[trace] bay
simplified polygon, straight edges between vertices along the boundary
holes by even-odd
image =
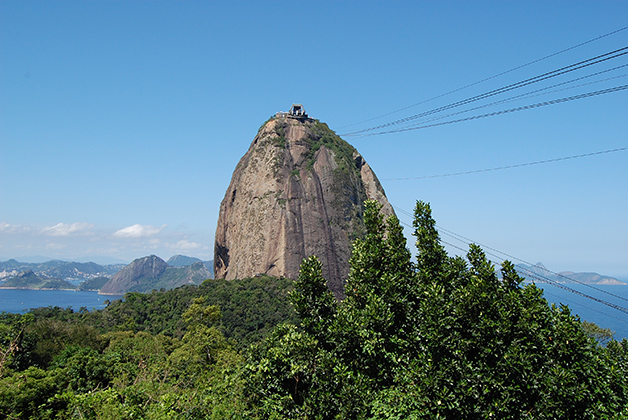
[[[113,301],[124,297],[120,295],[100,295],[95,291],[52,290],[5,289],[0,289],[0,312],[23,313],[32,308],[53,306],[57,306],[65,309],[69,307],[76,311],[85,306],[89,311],[101,309],[105,308],[105,300]]]
[[[614,338],[620,342],[624,338],[628,339],[628,285],[588,285],[572,283],[560,284],[570,290],[554,285],[540,282],[535,284],[544,290],[544,296],[549,303],[568,305],[572,314],[577,315],[583,320],[594,323],[603,328],[607,328],[615,332]]]

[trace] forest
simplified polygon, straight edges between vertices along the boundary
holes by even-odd
[[[314,256],[304,259],[298,280],[262,276],[234,281],[208,280],[197,286],[185,286],[172,290],[154,290],[150,293],[130,293],[99,311],[41,308],[22,314],[0,313],[0,417],[10,419],[484,419],[628,419],[628,340],[616,341],[575,317],[567,306],[549,305],[540,288],[522,281],[510,261],[500,262],[501,276],[480,247],[471,244],[465,258],[448,256],[440,241],[429,204],[417,201],[413,227],[418,252],[413,260],[397,217],[384,219],[376,202],[366,201],[364,216],[366,235],[354,241],[345,299],[337,301],[327,287],[320,261]]]

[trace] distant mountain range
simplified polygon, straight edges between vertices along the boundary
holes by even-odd
[[[31,270],[26,270],[4,282],[0,287],[5,288],[33,289],[46,290],[70,289],[74,289],[77,287],[65,280],[45,278],[37,275]]]
[[[580,273],[568,271],[554,273],[547,269],[541,262],[534,265],[517,264],[515,267],[519,275],[530,281],[540,281],[545,282],[548,278],[551,282],[560,283],[568,283],[572,282],[579,283],[597,285],[628,285],[628,284],[615,278],[591,272],[580,272]]]
[[[167,260],[167,265],[174,267],[183,267],[191,265],[197,262],[204,262],[198,258],[191,257],[182,255],[176,255]],[[211,263],[211,267],[213,267],[213,261],[209,261],[208,263]],[[208,269],[211,269],[207,264],[205,264]]]
[[[13,258],[4,262],[0,262],[0,280],[7,279],[18,275],[23,272],[30,270],[40,277],[46,279],[77,280],[86,280],[101,277],[111,277],[126,265],[122,264],[100,265],[92,262],[84,263],[53,260],[42,263],[33,263],[19,262]]]
[[[140,258],[127,265],[122,264],[100,265],[92,262],[83,263],[54,260],[43,263],[31,263],[19,262],[13,259],[0,263],[0,288],[49,289],[67,289],[99,291],[103,294],[121,295],[129,291],[148,292],[154,289],[171,289],[186,284],[199,284],[206,279],[213,278],[213,261],[203,261],[197,258],[181,255],[172,256],[167,262],[154,255],[148,257]],[[589,272],[578,273],[568,271],[557,273],[550,272],[541,262],[534,265],[519,264],[515,266],[518,273],[529,281],[541,282],[546,281],[561,283],[572,282],[599,285],[626,285],[628,284],[612,277]]]
[[[185,284],[199,284],[204,280],[213,277],[213,261],[204,262],[200,259],[181,255],[175,255],[166,262],[155,256],[141,258],[128,265],[122,264],[100,265],[92,262],[84,263],[53,260],[42,263],[34,263],[20,262],[14,259],[0,262],[0,288],[93,290],[100,291],[105,288],[103,293],[114,294],[123,294],[129,291],[137,291],[144,292],[160,288],[170,289]],[[137,269],[139,262],[151,260],[161,268],[145,276]]]

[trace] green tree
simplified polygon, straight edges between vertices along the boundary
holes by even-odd
[[[626,367],[626,345],[611,341],[605,350],[585,333],[579,320],[564,306],[549,306],[541,290],[532,285],[524,285],[510,262],[503,262],[501,281],[481,248],[472,244],[465,258],[447,256],[441,242],[428,204],[417,202],[414,225],[418,251],[416,266],[412,264],[398,220],[393,216],[384,221],[377,203],[366,202],[364,215],[367,232],[364,239],[355,240],[345,300],[334,305],[321,290],[324,281],[314,258],[305,261],[292,300],[301,319],[299,326],[281,326],[250,353],[247,365],[250,401],[268,418],[399,418],[510,418],[514,419],[597,418],[618,418],[628,414],[627,384],[621,369]]]
[[[615,333],[608,328],[603,328],[592,322],[585,321],[583,320],[581,325],[583,329],[587,335],[593,338],[601,344],[604,344],[613,339]]]
[[[10,419],[42,419],[53,418],[55,411],[59,411],[63,407],[57,407],[51,401],[57,393],[61,392],[68,384],[68,377],[62,369],[52,369],[48,371],[35,367],[30,367],[24,371],[0,379],[0,417]]]
[[[29,313],[21,315],[2,313],[3,321],[5,322],[0,322],[0,378],[2,378],[5,372],[9,367],[14,365],[15,354],[19,354],[21,348],[24,335],[24,331],[28,325],[34,321],[34,316]]]
[[[301,324],[305,331],[317,339],[323,339],[329,335],[329,327],[336,313],[336,300],[327,286],[322,274],[322,265],[318,258],[313,256],[305,259],[301,265],[299,278],[295,283],[295,288],[290,294],[290,300],[295,310],[301,321]]]

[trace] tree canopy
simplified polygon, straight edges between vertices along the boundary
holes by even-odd
[[[384,221],[376,202],[367,202],[365,214],[366,237],[355,241],[345,301],[332,302],[326,292],[318,261],[314,257],[305,261],[291,297],[301,321],[300,325],[279,327],[260,345],[252,349],[247,365],[250,393],[265,418],[340,419],[497,418],[524,419],[623,418],[628,415],[625,372],[627,342],[611,342],[605,349],[586,333],[578,318],[572,315],[568,307],[548,305],[541,290],[532,284],[524,285],[509,261],[501,263],[501,279],[480,247],[471,245],[465,259],[447,255],[442,245],[428,204],[418,201],[415,213],[414,234],[418,251],[416,263],[412,262],[399,222],[394,215]]]

